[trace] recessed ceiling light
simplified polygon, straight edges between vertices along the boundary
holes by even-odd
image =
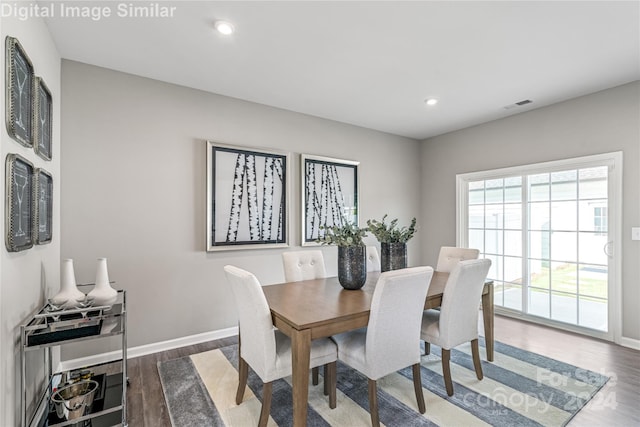
[[[433,106],[437,104],[438,103],[438,99],[434,98],[429,98],[424,100],[425,104],[429,106]]]
[[[221,21],[217,21],[213,24],[218,32],[224,35],[229,35],[233,33],[234,31],[234,26],[230,23],[226,21],[223,21],[219,20]]]

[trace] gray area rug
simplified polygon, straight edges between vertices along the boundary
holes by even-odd
[[[564,426],[599,391],[609,378],[603,375],[520,349],[496,342],[495,362],[482,361],[484,376],[482,381],[476,380],[469,346],[462,346],[452,351],[451,360],[455,394],[451,398],[446,395],[442,374],[439,348],[433,345],[431,355],[422,357],[421,370],[427,410],[423,415],[417,411],[410,367],[379,380],[378,396],[381,423],[387,426],[459,426],[463,425],[524,426]],[[158,370],[173,427],[234,426],[257,425],[261,404],[262,382],[250,369],[247,392],[241,405],[235,405],[237,382],[237,346],[233,345],[183,358],[158,363]],[[308,419],[307,424],[311,426],[345,426],[370,425],[366,377],[338,361],[338,404],[336,410],[329,409],[327,397],[322,394],[322,380],[318,386],[310,385]],[[290,378],[274,381],[270,425],[287,426],[292,424],[292,394]]]

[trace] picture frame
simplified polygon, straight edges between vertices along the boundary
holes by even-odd
[[[49,244],[52,240],[52,226],[53,204],[53,178],[51,174],[44,169],[38,168],[34,172],[33,195],[33,223],[34,243],[38,245]]]
[[[35,80],[34,107],[34,150],[37,155],[45,160],[50,161],[52,158],[52,120],[53,116],[52,111],[52,97],[49,89],[42,78],[36,76]]]
[[[25,50],[16,38],[7,36],[5,41],[6,49],[6,125],[9,136],[26,147],[32,147],[34,138],[34,67]]]
[[[301,154],[301,168],[302,234],[302,246],[311,246],[320,245],[315,241],[325,234],[320,226],[328,227],[348,223],[359,225],[358,205],[359,199],[359,162],[305,154]]]
[[[289,183],[290,157],[289,153],[273,150],[241,147],[206,141],[207,159],[207,220],[206,245],[207,251],[277,248],[289,246]]]
[[[6,247],[9,252],[16,252],[28,249],[33,246],[33,212],[32,208],[33,202],[33,183],[34,169],[33,164],[18,154],[8,154],[6,160],[6,190],[5,213],[5,224],[6,236],[5,241]]]

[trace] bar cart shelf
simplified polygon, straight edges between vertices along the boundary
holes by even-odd
[[[22,427],[68,426],[85,427],[98,427],[127,426],[126,408],[127,374],[126,291],[119,290],[116,302],[111,306],[90,306],[61,310],[50,304],[46,304],[30,316],[21,327],[21,401]],[[115,336],[121,336],[120,358],[106,363],[88,366],[62,372],[54,372],[52,364],[52,348],[89,340],[101,339]],[[90,378],[99,384],[89,411],[75,419],[65,419],[65,415],[57,411],[52,398],[58,388],[82,379]],[[26,364],[26,353],[35,350],[44,350],[45,385],[33,410],[27,409]]]

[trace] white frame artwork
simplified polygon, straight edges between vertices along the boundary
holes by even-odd
[[[358,206],[359,182],[359,162],[312,155],[301,154],[301,162],[302,216],[301,221],[302,227],[301,240],[302,246],[311,246],[318,245],[315,241],[325,233],[319,227],[341,225],[346,222],[358,225],[359,221]]]
[[[207,251],[277,248],[289,246],[289,225],[288,216],[289,194],[289,174],[290,157],[289,153],[271,150],[233,146],[207,141],[207,220],[206,245]]]

